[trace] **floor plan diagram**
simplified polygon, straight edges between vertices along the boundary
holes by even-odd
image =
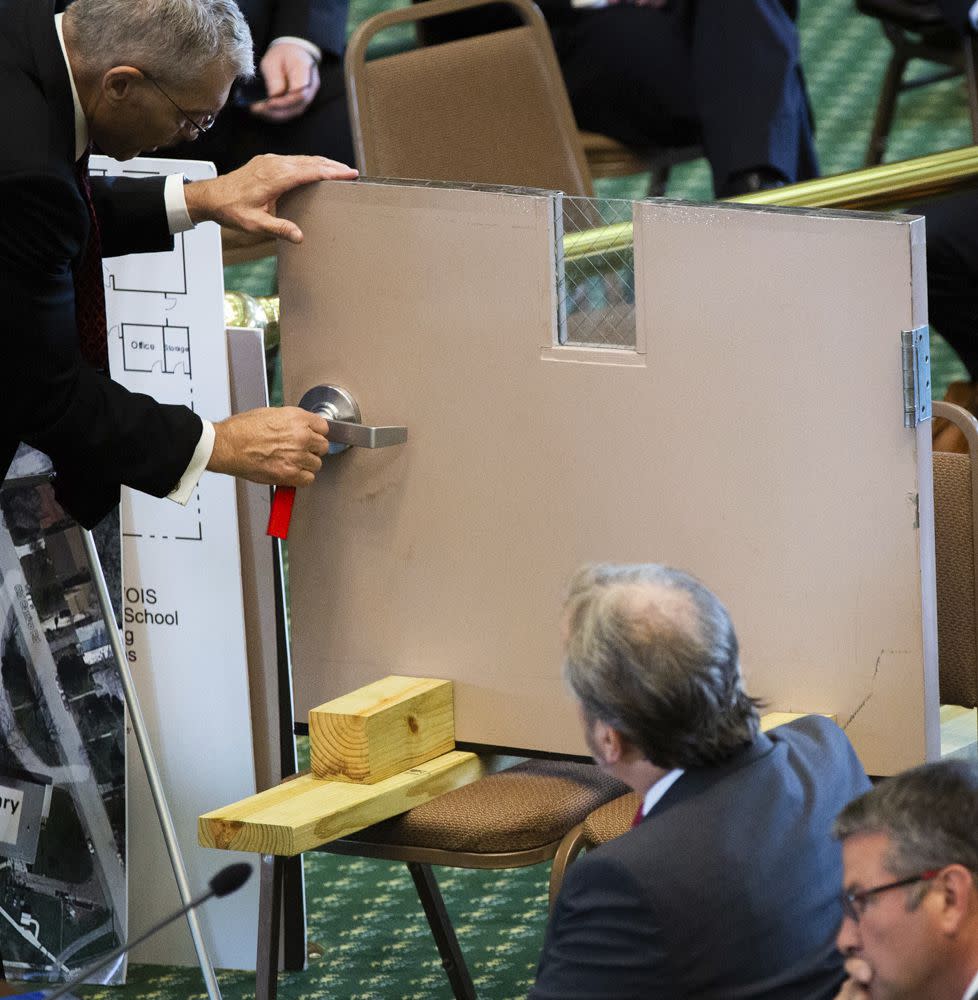
[[[148,394],[162,402],[186,405],[213,421],[226,415],[229,404],[222,380],[216,393],[195,376],[216,364],[224,369],[223,281],[217,225],[207,224],[176,234],[172,251],[109,258],[104,261],[110,366],[113,377],[134,391]],[[122,528],[124,536],[150,538],[163,541],[200,542],[207,533],[208,484],[205,480],[186,507],[130,492],[123,501]],[[138,159],[121,163],[97,157],[92,160],[94,174],[143,177],[180,171],[194,178],[213,176],[209,164],[168,163],[164,160]]]

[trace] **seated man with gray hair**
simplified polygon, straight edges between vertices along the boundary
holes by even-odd
[[[846,957],[847,980],[837,1000],[854,1000],[871,997],[886,1000],[972,1000],[978,993],[978,766],[971,762],[952,760],[921,766],[889,779],[847,806],[838,817],[834,831],[842,843],[844,870],[844,918],[837,937],[838,948]]]
[[[829,719],[812,715],[761,734],[756,701],[743,691],[737,638],[725,608],[705,586],[683,572],[656,565],[600,566],[583,568],[573,579],[565,608],[566,675],[580,708],[589,746],[598,766],[631,786],[644,800],[634,828],[571,865],[552,915],[531,1000],[674,1000],[680,996],[705,1000],[816,1000],[834,997],[844,978],[842,960],[833,943],[843,912],[833,879],[841,878],[841,851],[830,835],[832,821],[844,804],[868,788],[867,777],[844,733]]]

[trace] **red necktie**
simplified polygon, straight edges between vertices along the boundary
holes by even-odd
[[[100,229],[94,206],[88,171],[90,146],[77,162],[75,170],[77,183],[88,208],[90,223],[89,240],[75,271],[75,297],[76,319],[80,347],[83,357],[97,369],[108,369],[107,336],[104,281],[102,263]]]
[[[642,821],[644,817],[643,809],[644,807],[644,803],[639,806],[639,807],[632,821],[631,826],[633,828],[638,826]]]

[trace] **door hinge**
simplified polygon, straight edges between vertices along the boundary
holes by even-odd
[[[901,331],[902,347],[904,404],[904,427],[913,428],[920,422],[930,419],[932,414],[931,401],[931,382],[929,336],[929,327],[925,325],[908,331]]]

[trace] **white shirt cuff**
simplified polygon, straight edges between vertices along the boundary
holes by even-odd
[[[312,56],[317,63],[321,63],[322,59],[322,53],[320,48],[309,40],[293,36],[280,36],[272,41],[269,45],[268,49],[279,43],[290,43],[298,46],[302,48]]]
[[[976,2],[971,5],[969,12],[969,19],[972,26],[975,30],[978,30],[978,2]]]
[[[188,466],[174,490],[168,494],[168,498],[182,505],[187,504],[207,466],[212,453],[215,441],[215,432],[213,424],[204,418],[201,436]]]
[[[192,229],[194,225],[188,213],[184,191],[185,181],[183,174],[171,174],[166,177],[164,189],[164,196],[169,232],[174,234]]]

